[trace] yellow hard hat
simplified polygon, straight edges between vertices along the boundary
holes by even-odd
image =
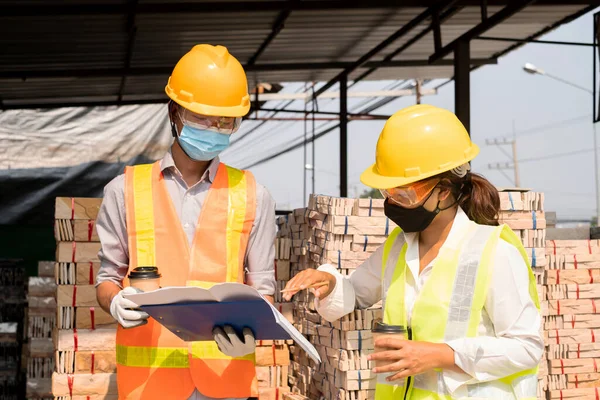
[[[405,185],[449,171],[470,161],[476,157],[479,152],[479,147],[471,142],[468,132],[455,114],[447,110],[429,105],[415,105],[401,110],[392,115],[387,121],[379,137],[376,150],[376,163],[362,173],[360,182],[375,189],[387,189]]]
[[[229,53],[226,47],[201,44],[195,46],[179,60],[174,69],[165,89],[166,93],[174,102],[195,113],[212,116],[241,117],[247,114],[250,108],[250,99],[245,71],[239,61]]]

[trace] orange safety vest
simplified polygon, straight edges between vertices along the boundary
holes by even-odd
[[[199,286],[207,288],[218,282],[244,282],[244,259],[251,229],[255,218],[256,200],[256,184],[252,174],[220,164],[201,211],[191,249],[166,187],[159,162],[152,164],[127,167],[125,171],[125,200],[130,262],[129,270],[141,266],[157,266],[161,275],[161,286]],[[150,317],[146,325],[128,329],[118,326],[116,341],[118,399],[187,399],[196,388],[205,396],[216,398],[235,398],[256,397],[258,393],[254,354],[238,358],[229,357],[220,352],[215,342],[184,342]],[[129,284],[125,278],[124,287]]]

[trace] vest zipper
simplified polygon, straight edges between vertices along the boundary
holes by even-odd
[[[410,391],[410,389],[412,382],[412,378],[410,375],[407,379],[406,389],[403,398],[403,400],[407,400],[408,399],[408,395]],[[412,331],[410,327],[409,326],[407,330],[408,336],[408,340],[412,340]]]

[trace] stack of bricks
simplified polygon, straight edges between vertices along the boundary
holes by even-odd
[[[529,258],[530,263],[536,279],[542,315],[546,315],[548,307],[545,291],[546,269],[547,264],[546,253],[546,222],[544,210],[544,193],[514,190],[500,191],[500,197],[501,209],[498,222],[508,225],[517,235],[521,240]],[[544,353],[539,369],[538,380],[538,399],[545,399],[548,387],[547,366],[546,354]]]
[[[314,296],[308,291],[302,291],[294,297],[294,315],[296,326],[316,347],[323,362],[317,365],[295,345],[292,350],[293,356],[291,381],[293,392],[314,399],[366,400],[374,398],[376,378],[372,372],[367,357],[373,350],[373,340],[370,332],[373,320],[381,318],[381,310],[379,305],[367,310],[358,310],[333,323],[323,320],[314,308]],[[308,268],[317,268],[323,264],[332,264],[342,275],[351,275],[377,248],[383,244],[395,225],[386,218],[383,211],[383,200],[359,199],[345,199],[312,195],[307,209],[296,210],[288,218],[288,224],[282,228],[292,234],[292,274]]]
[[[0,397],[9,400],[16,400],[24,397],[24,380],[21,372],[23,345],[23,335],[25,319],[26,298],[25,293],[25,270],[22,260],[10,260],[0,260]]]
[[[55,365],[56,370],[52,377],[52,388],[54,397],[60,399],[117,399],[115,341],[116,323],[112,317],[100,308],[96,298],[95,280],[99,267],[98,253],[100,245],[95,226],[95,222],[101,203],[101,199],[93,198],[57,198],[55,212],[55,235],[57,243],[55,274],[57,289],[56,293],[57,309],[57,329],[54,335]]]
[[[548,312],[545,318],[545,339],[547,347],[548,369],[548,400],[569,399],[594,400],[600,398],[600,315],[600,240],[548,240],[546,246],[548,265],[547,274],[545,279],[548,304]]]
[[[275,241],[275,274],[276,288],[274,296],[275,306],[289,321],[293,323],[293,306],[292,302],[286,301],[283,297],[282,291],[291,277],[292,240],[291,231],[288,226],[288,217],[279,217],[277,220],[278,229]]]
[[[53,399],[51,387],[54,368],[54,350],[52,335],[55,327],[56,313],[56,286],[54,273],[55,267],[55,262],[41,261],[38,265],[38,272],[36,277],[30,277],[28,284],[28,306],[26,335],[28,340],[27,365],[27,380],[26,393],[27,399]]]
[[[263,341],[257,341],[256,354],[256,371],[259,389],[259,400],[283,400],[284,394],[289,393],[288,379],[290,362],[289,342],[280,340],[276,341]]]

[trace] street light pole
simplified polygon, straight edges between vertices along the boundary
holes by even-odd
[[[596,220],[597,226],[600,226],[600,178],[599,167],[600,165],[597,141],[596,123],[593,123],[593,135],[594,157],[595,187],[596,185]],[[526,63],[523,68],[525,72],[535,75],[543,75],[568,85],[586,92],[593,96],[593,91],[561,78],[550,74],[530,63]]]

